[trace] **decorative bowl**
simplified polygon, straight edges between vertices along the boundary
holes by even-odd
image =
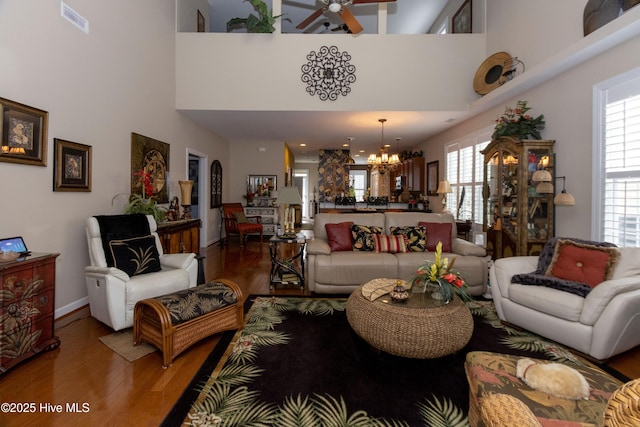
[[[20,254],[17,252],[11,251],[8,251],[4,252],[0,252],[0,263],[14,261],[19,258]]]

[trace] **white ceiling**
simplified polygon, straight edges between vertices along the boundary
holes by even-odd
[[[363,112],[310,112],[288,111],[182,111],[187,115],[224,138],[234,142],[285,142],[291,149],[297,162],[318,162],[318,149],[340,149],[352,137],[351,151],[357,163],[365,163],[369,153],[377,153],[381,145],[381,126],[378,119],[387,118],[384,128],[384,143],[391,145],[390,152],[409,150],[419,145],[429,137],[461,121],[470,115],[468,111],[442,112],[395,111]],[[388,3],[388,34],[426,34],[449,0],[399,0],[395,3]],[[254,10],[249,1],[235,0],[208,0],[211,8],[211,31],[226,32],[226,21],[232,17],[245,17]],[[283,32],[301,32],[294,27],[319,7],[319,0],[283,0],[283,11],[290,20],[282,20]],[[377,4],[362,4],[349,7],[364,28],[364,33],[377,33]],[[342,22],[334,16],[322,16],[306,30],[317,33],[325,30],[322,23],[328,20],[333,28]],[[395,137],[402,138],[398,144]]]

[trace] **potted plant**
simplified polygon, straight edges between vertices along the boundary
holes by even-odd
[[[166,209],[159,206],[153,198],[153,185],[151,181],[151,175],[147,172],[141,170],[134,175],[138,176],[139,182],[142,188],[142,194],[131,194],[129,201],[124,210],[125,214],[132,214],[139,213],[152,215],[157,223],[164,221],[166,214]],[[147,198],[144,196],[146,195],[150,196]]]
[[[274,24],[277,18],[281,17],[283,15],[273,16],[273,10],[268,8],[266,4],[263,0],[249,0],[258,14],[258,16],[251,14],[246,18],[233,18],[227,22],[227,32],[231,32],[233,29],[245,27],[248,33],[273,33],[275,30]]]
[[[521,140],[526,139],[531,136],[535,139],[541,139],[540,131],[545,127],[544,115],[540,115],[535,118],[526,113],[532,108],[527,106],[527,101],[519,100],[515,108],[506,107],[503,115],[497,119],[492,139],[496,139],[503,136],[513,137]]]

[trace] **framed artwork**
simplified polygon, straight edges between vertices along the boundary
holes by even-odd
[[[197,13],[197,32],[205,32],[205,20],[204,16],[198,8]]]
[[[143,194],[142,187],[136,174],[141,171],[150,175],[154,191],[153,196],[157,203],[169,203],[167,184],[169,173],[169,159],[170,149],[169,144],[138,134],[132,132],[131,153],[131,194]]]
[[[210,187],[211,194],[210,201],[210,208],[219,208],[222,203],[222,168],[221,164],[219,160],[214,160],[211,165],[210,172],[210,180],[211,178]]]
[[[92,148],[91,146],[54,138],[54,191],[71,192],[91,192],[91,180]]]
[[[472,33],[472,0],[465,0],[463,3],[454,15],[452,20],[453,24],[453,33]]]
[[[439,161],[435,161],[427,163],[427,196],[438,196],[437,190],[439,181],[438,182],[439,172]]]
[[[47,154],[47,144],[48,112],[0,97],[0,129],[1,133],[0,152],[0,161],[39,166],[46,166]]]
[[[247,192],[252,193],[257,197],[269,197],[272,191],[277,190],[277,175],[249,175],[247,179]]]

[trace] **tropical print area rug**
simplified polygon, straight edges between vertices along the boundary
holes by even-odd
[[[564,347],[527,332],[501,325],[491,301],[479,301],[467,303],[474,317],[474,333],[468,345],[456,354],[434,360],[416,360],[392,356],[372,349],[351,330],[345,315],[346,298],[274,297],[251,297],[252,306],[247,315],[244,329],[222,340],[194,380],[164,421],[163,425],[222,426],[468,426],[468,387],[464,370],[465,355],[470,351],[480,350],[562,361],[583,362]]]

